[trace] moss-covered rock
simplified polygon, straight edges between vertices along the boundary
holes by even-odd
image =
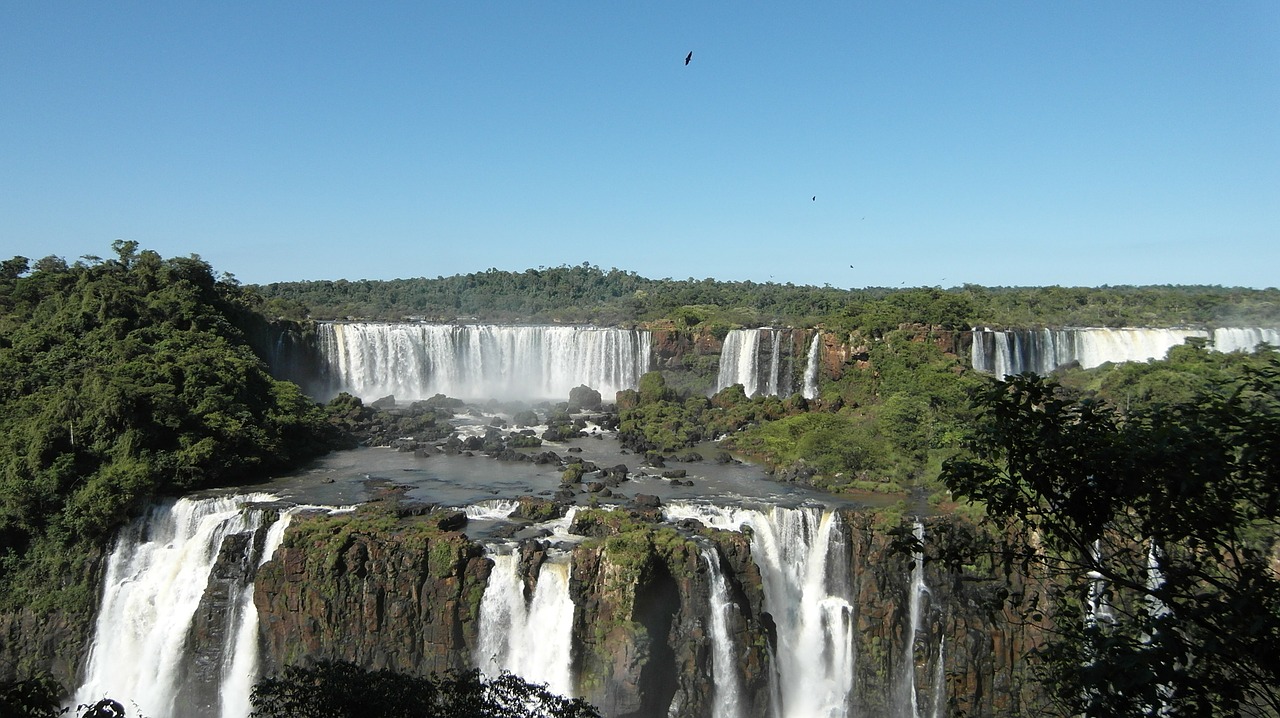
[[[278,552],[258,570],[254,595],[264,639],[264,667],[269,671],[304,660],[347,660],[366,667],[414,673],[466,668],[476,643],[480,602],[491,565],[483,556],[483,549],[458,532],[441,530],[437,514],[400,518],[380,501],[347,514],[309,513],[295,517]]]

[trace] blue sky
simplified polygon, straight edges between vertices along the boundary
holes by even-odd
[[[196,253],[245,282],[412,277],[590,262],[654,277],[701,277],[840,286],[1184,284],[1280,286],[1280,2],[701,2],[107,3],[0,0],[0,257],[109,255],[112,240],[128,238],[168,256]]]

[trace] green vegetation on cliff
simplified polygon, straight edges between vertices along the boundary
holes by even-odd
[[[625,446],[637,451],[676,454],[698,443],[723,438],[722,447],[740,451],[767,463],[779,476],[826,489],[901,492],[923,487],[930,495],[938,490],[933,482],[942,460],[954,452],[972,416],[967,397],[990,380],[966,368],[964,360],[944,350],[925,326],[889,330],[875,337],[854,331],[852,356],[840,369],[840,378],[822,382],[818,399],[810,401],[797,394],[790,397],[746,397],[740,384],[729,387],[709,398],[673,390],[659,371],[644,375],[638,391],[625,391],[618,394],[619,436]]]
[[[293,384],[273,380],[262,360],[253,354],[240,326],[251,323],[258,298],[231,280],[217,278],[209,265],[196,257],[165,259],[130,242],[117,241],[114,259],[86,258],[71,265],[52,257],[32,263],[20,256],[4,262],[0,272],[0,508],[0,607],[37,606],[51,598],[48,587],[64,587],[64,607],[83,611],[90,599],[84,561],[119,524],[156,496],[249,481],[325,451],[330,433],[323,412]]]

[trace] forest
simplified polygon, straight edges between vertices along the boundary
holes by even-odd
[[[607,270],[586,264],[511,272],[494,269],[458,276],[377,281],[349,280],[274,283],[253,287],[266,299],[262,310],[270,316],[294,319],[356,319],[396,321],[412,318],[434,321],[555,322],[619,325],[672,320],[682,326],[707,321],[734,326],[826,326],[881,331],[909,322],[948,328],[1074,326],[1080,327],[1249,326],[1280,324],[1280,290],[1195,286],[1034,287],[941,287],[847,289],[705,279],[649,279],[614,268]]]
[[[246,482],[291,467],[330,448],[338,440],[320,408],[293,384],[272,379],[264,362],[251,350],[243,327],[251,326],[256,297],[247,290],[217,278],[209,265],[197,257],[165,259],[130,242],[117,242],[113,259],[86,259],[70,265],[54,257],[31,263],[19,256],[0,265],[0,560],[0,609],[49,606],[84,612],[92,602],[89,559],[120,523],[158,496]]]

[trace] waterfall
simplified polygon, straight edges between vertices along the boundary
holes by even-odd
[[[793,352],[791,330],[767,328],[730,330],[723,341],[716,386],[717,392],[735,384],[741,384],[747,396],[789,396],[793,389],[792,366]],[[762,352],[768,353],[762,362]]]
[[[734,606],[729,596],[725,578],[721,570],[719,555],[713,547],[702,551],[701,556],[708,568],[711,581],[709,606],[710,620],[710,633],[712,648],[712,673],[715,690],[712,718],[742,718],[742,700],[741,681],[738,674],[734,646],[729,632],[728,621]]]
[[[1148,615],[1156,625],[1173,611],[1155,595],[1165,583],[1164,573],[1160,566],[1165,554],[1155,540],[1151,539],[1148,546],[1146,587],[1149,593],[1146,597]],[[1169,705],[1174,697],[1174,687],[1168,684],[1161,684],[1156,687],[1160,702],[1155,706],[1147,706],[1147,715],[1168,716],[1170,711]],[[1142,640],[1145,645],[1159,639],[1157,635],[1144,633]]]
[[[253,584],[243,587],[236,609],[240,627],[235,636],[233,649],[225,662],[221,682],[221,718],[243,718],[251,713],[250,697],[251,691],[260,674],[259,620],[253,600]],[[283,512],[278,520],[270,526],[257,567],[270,560],[282,542],[284,535],[293,515],[300,509],[296,507]]]
[[[730,330],[723,341],[716,388],[717,392],[735,384],[742,384],[747,397],[754,396],[758,389],[757,365],[761,330],[752,329],[748,330]]]
[[[946,638],[944,634],[939,641],[931,692],[932,709],[930,714],[931,718],[942,718],[946,704],[946,683],[945,656]]]
[[[765,510],[723,508],[704,505],[672,503],[666,509],[668,521],[691,517],[717,529],[740,530],[744,525],[751,528],[751,552],[762,576],[766,608],[771,614],[777,627],[776,678],[779,705],[774,706],[775,714],[783,718],[843,718],[848,715],[854,672],[853,632],[854,628],[853,606],[850,601],[842,523],[837,513],[814,507],[791,509],[776,506]]]
[[[807,399],[815,399],[818,395],[818,376],[820,363],[821,343],[821,332],[815,330],[815,334],[810,344],[803,386],[803,396]]]
[[[253,599],[253,579],[257,569],[274,555],[294,514],[307,509],[350,510],[298,505],[278,512],[268,525],[265,520],[271,511],[250,506],[279,500],[269,493],[250,494],[201,499],[184,498],[157,505],[121,532],[109,556],[84,681],[73,696],[76,704],[92,703],[106,695],[136,707],[137,714],[153,716],[244,718],[250,714],[250,693],[260,671],[259,619]],[[210,632],[214,643],[203,647],[189,645],[203,614],[219,624]]]
[[[586,327],[343,323],[322,323],[317,326],[319,349],[331,392],[345,391],[367,399],[391,395],[401,399],[426,399],[438,393],[457,398],[563,399],[578,385],[587,385],[607,397],[639,385],[639,377],[648,370],[652,339],[647,331]]]
[[[1160,359],[1172,348],[1180,345],[1190,338],[1211,339],[1213,348],[1219,351],[1254,351],[1261,343],[1280,344],[1280,330],[1251,328],[1220,328],[1210,332],[1196,329],[1094,328],[1063,328],[1065,329],[1007,330],[974,329],[971,353],[971,364],[975,369],[1001,377],[1029,372],[1045,375],[1068,362],[1078,362],[1082,368],[1092,368],[1110,362],[1114,363]]]
[[[1099,622],[1114,623],[1114,617],[1108,596],[1109,590],[1108,582],[1101,570],[1103,558],[1101,539],[1096,539],[1089,548],[1088,565],[1094,567],[1085,574],[1090,580],[1086,604],[1086,615],[1085,620],[1088,625],[1093,625]]]
[[[920,718],[919,701],[916,680],[916,639],[921,631],[923,614],[923,599],[928,590],[924,580],[924,564],[922,552],[913,552],[913,565],[909,585],[909,630],[905,647],[901,683],[901,704],[910,718]],[[921,522],[916,521],[912,530],[917,541],[924,542],[924,528]]]
[[[1213,348],[1218,351],[1226,353],[1235,352],[1253,352],[1263,343],[1273,347],[1280,347],[1280,329],[1246,328],[1216,328],[1213,333]]]
[[[780,345],[781,345],[782,332],[776,330],[772,331],[771,351],[766,393],[770,396],[779,396],[779,390]]]
[[[156,506],[121,532],[108,559],[84,684],[76,691],[76,703],[92,703],[107,694],[136,704],[140,713],[153,716],[188,715],[197,708],[176,704],[192,662],[187,645],[193,619],[210,582],[210,575],[226,538],[260,529],[264,512],[244,510],[247,503],[275,500],[265,493],[206,499],[184,499]],[[240,635],[239,623],[257,619],[250,600],[246,603],[241,592],[225,634],[231,638]],[[249,668],[237,650],[223,652],[223,674]]]
[[[480,606],[479,637],[476,659],[477,665],[488,676],[507,670],[530,682],[547,684],[552,692],[565,696],[576,695],[572,671],[572,630],[574,607],[569,595],[569,555],[551,556],[541,564],[533,595],[526,600],[524,580],[519,571],[519,555],[508,545],[490,547],[488,556],[494,563]]]
[[[488,499],[463,507],[463,511],[469,521],[484,520],[499,520],[509,518],[519,507],[519,501],[511,499]]]

